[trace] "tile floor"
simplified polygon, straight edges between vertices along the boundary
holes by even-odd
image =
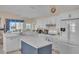
[[[21,52],[19,51],[15,51],[11,52],[6,53],[8,54],[21,54]],[[3,51],[2,46],[0,43],[0,54],[5,54]]]
[[[59,51],[61,55],[62,54],[79,54],[79,46],[78,45],[70,44],[66,42],[60,41],[56,40],[58,41],[54,40],[53,43],[53,47]]]

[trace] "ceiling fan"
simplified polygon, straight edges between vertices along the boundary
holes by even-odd
[[[56,12],[56,8],[54,6],[52,9],[51,7],[51,12],[54,13]]]
[[[55,16],[56,14],[57,16],[57,10],[56,6],[51,6],[50,9],[51,14]]]

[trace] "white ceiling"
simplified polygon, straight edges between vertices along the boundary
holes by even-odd
[[[78,10],[79,9],[79,5],[60,5],[56,7],[59,8],[60,12],[62,13],[63,12],[67,12],[75,10]]]
[[[0,11],[4,11],[14,13],[23,17],[29,17],[27,18],[37,17],[50,16],[51,15],[50,12],[50,6],[46,5],[3,5],[5,6],[1,5],[0,6]],[[73,5],[59,5],[54,7],[58,8],[60,14],[61,13],[66,12],[74,10],[79,9],[79,6],[75,5],[71,6]],[[52,5],[52,7],[53,7],[53,6]]]

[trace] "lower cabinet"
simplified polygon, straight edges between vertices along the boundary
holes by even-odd
[[[12,52],[10,51],[15,51],[20,49],[20,39],[15,37],[13,38],[6,38],[4,42],[3,48],[5,53]]]

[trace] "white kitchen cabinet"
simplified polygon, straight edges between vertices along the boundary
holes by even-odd
[[[18,34],[17,36],[15,35],[12,36],[13,35],[11,34],[8,35],[12,35],[10,36],[8,36],[4,35],[3,44],[3,49],[5,53],[18,50],[20,49],[20,40]]]

